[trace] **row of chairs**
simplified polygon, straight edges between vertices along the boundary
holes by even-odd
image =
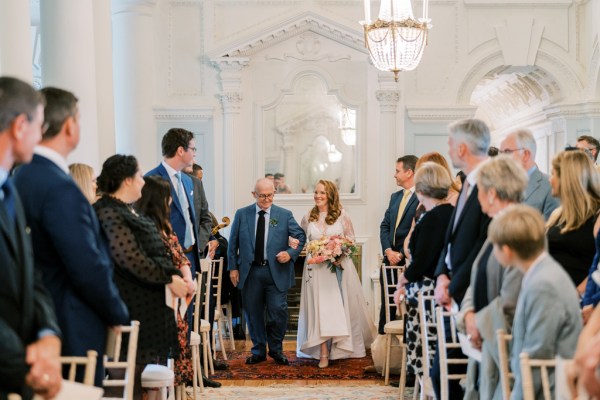
[[[422,359],[423,373],[415,379],[413,399],[436,399],[429,371],[435,354],[431,354],[429,348],[435,348],[435,342],[439,341],[441,386],[440,390],[441,400],[448,400],[448,380],[466,380],[466,374],[450,374],[448,370],[449,365],[466,364],[467,359],[453,359],[447,357],[447,350],[453,348],[460,348],[460,343],[456,334],[455,313],[444,310],[440,307],[436,307],[434,296],[425,296],[419,293],[418,298],[418,309],[420,329],[420,337],[423,350]],[[382,373],[385,377],[385,384],[389,384],[389,370],[392,341],[392,337],[396,337],[401,350],[399,398],[404,400],[404,395],[406,371],[406,351],[407,343],[404,343],[404,326],[406,311],[404,300],[400,305],[399,310],[393,302],[393,296],[399,275],[403,272],[403,267],[382,265],[383,271],[384,296],[386,313],[386,322],[384,330],[386,335],[386,356]],[[530,359],[527,353],[521,353],[520,358],[524,399],[531,400],[535,398],[532,376],[532,368],[540,368],[544,399],[551,400],[551,391],[548,370],[556,366],[556,360],[538,360]],[[515,379],[509,368],[509,346],[512,339],[511,335],[502,330],[497,330],[497,339],[499,350],[500,372],[500,378],[503,400],[509,400],[511,393],[511,383]],[[448,340],[444,333],[444,319],[449,319],[453,333]],[[394,321],[389,321],[395,311],[399,319]],[[434,315],[434,320],[427,320],[426,315]]]
[[[190,343],[192,354],[193,376],[193,395],[195,399],[198,391],[203,392],[202,373],[202,366],[200,360],[200,346],[203,346],[203,361],[204,369],[214,373],[212,358],[216,356],[215,338],[218,337],[224,359],[227,359],[221,328],[223,324],[229,332],[231,348],[235,350],[232,331],[231,310],[230,304],[222,307],[220,300],[223,269],[223,258],[216,260],[202,260],[201,271],[197,275],[198,288],[194,297],[195,308]],[[104,397],[103,400],[133,400],[133,385],[138,337],[140,326],[139,321],[132,321],[130,326],[119,326],[119,329],[110,331],[107,349],[103,359],[105,369],[122,378],[114,379],[108,377],[103,382],[104,388],[122,387],[123,391],[121,397]],[[180,400],[185,399],[186,395],[183,387],[174,388],[173,360],[169,360],[169,366],[153,365],[148,365],[142,374],[142,387],[148,389],[159,389],[164,400],[168,398]],[[98,353],[90,350],[85,357],[61,357],[61,363],[68,368],[67,380],[74,382],[78,368],[84,368],[82,384],[93,386]],[[210,324],[205,320],[200,318],[200,303],[202,291],[204,295],[204,315],[208,316],[210,308],[210,296],[216,296],[216,308],[215,319],[216,327],[214,335],[210,336]],[[121,359],[121,350],[124,334],[128,336],[128,347],[125,353],[125,359]]]

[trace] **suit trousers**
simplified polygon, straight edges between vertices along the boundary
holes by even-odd
[[[243,306],[253,346],[251,351],[253,355],[262,357],[266,356],[266,348],[268,343],[268,353],[282,353],[282,344],[287,328],[288,319],[287,296],[287,291],[280,291],[275,284],[268,266],[252,266],[242,291]]]
[[[448,384],[448,399],[452,400],[457,399],[463,399],[464,393],[462,388],[458,380],[448,380],[448,382],[441,382],[440,360],[439,357],[440,352],[439,341],[438,342],[434,360],[431,369],[430,374],[434,391],[437,399],[441,399],[441,384]],[[467,364],[463,365],[448,365],[448,374],[464,374],[467,370]],[[446,354],[448,358],[467,358],[462,352],[460,348],[456,349],[448,349]],[[444,328],[447,341],[451,340],[452,334],[450,320],[447,316],[444,319]]]

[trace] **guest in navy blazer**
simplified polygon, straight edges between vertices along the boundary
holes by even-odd
[[[304,231],[297,223],[290,211],[272,204],[275,192],[273,182],[265,177],[257,181],[253,194],[257,202],[238,210],[233,221],[229,240],[228,259],[228,267],[232,283],[242,291],[243,307],[247,317],[249,331],[253,344],[251,356],[247,358],[246,364],[254,364],[266,360],[267,346],[269,355],[279,364],[285,365],[290,364],[282,352],[282,342],[286,333],[288,319],[287,300],[287,292],[295,283],[294,262],[303,248],[306,238]],[[289,236],[300,242],[294,249],[289,246]],[[262,227],[263,237],[257,237],[260,225],[260,218],[264,218]]]
[[[29,231],[26,227],[25,215],[18,195],[8,175],[14,163],[27,163],[31,161],[34,146],[41,139],[43,119],[43,97],[28,84],[14,78],[0,77],[0,355],[0,398],[5,399],[8,393],[17,393],[25,400],[31,399],[34,392],[54,398],[61,385],[61,372],[59,360],[61,343],[58,336],[60,332],[53,307],[52,300],[43,285],[39,271],[35,271]],[[26,361],[26,352],[32,352],[36,357]]]
[[[31,229],[36,269],[43,274],[43,280],[53,299],[63,337],[62,354],[66,356],[84,356],[88,350],[96,350],[100,358],[104,353],[108,327],[129,323],[128,311],[113,281],[113,268],[105,239],[101,233],[99,223],[89,202],[70,176],[66,158],[76,147],[80,139],[79,114],[76,97],[71,93],[57,88],[46,88],[41,91],[46,99],[45,118],[48,128],[35,152],[32,162],[19,168],[15,175],[15,184],[22,199],[27,221]],[[101,386],[104,373],[103,363],[98,361],[94,384]]]
[[[405,265],[404,242],[410,231],[417,207],[419,202],[414,191],[414,173],[418,159],[415,155],[406,155],[397,159],[395,172],[394,176],[397,184],[401,189],[391,195],[390,202],[380,226],[380,239],[383,255],[384,253],[384,264],[389,265]],[[383,283],[381,285],[381,302],[378,329],[378,333],[383,335],[386,322],[385,297]],[[398,216],[400,210],[400,206],[405,195],[407,196],[403,210],[402,215]],[[383,282],[382,269],[380,269],[380,282]],[[391,313],[390,318],[395,319],[395,313]]]
[[[193,164],[196,151],[197,151],[193,133],[181,128],[172,128],[162,137],[162,146],[163,161],[157,167],[147,172],[146,176],[159,175],[170,183],[172,200],[170,218],[170,223],[192,266],[192,274],[199,270],[199,252],[205,249],[198,249],[198,228],[196,221],[194,202],[194,186],[191,178],[187,174],[181,173],[183,169]],[[180,184],[184,188],[180,199]]]
[[[444,248],[439,259],[435,274],[436,278],[435,296],[437,303],[449,309],[453,301],[460,305],[470,283],[471,269],[474,261],[487,237],[487,229],[491,219],[482,212],[477,196],[478,190],[476,183],[477,167],[487,159],[487,153],[490,142],[490,130],[484,122],[476,119],[466,119],[454,123],[449,126],[449,154],[454,167],[462,170],[466,175],[457,203],[447,230]],[[436,354],[432,368],[431,375],[436,397],[440,398],[439,350]],[[463,391],[458,381],[449,381],[449,398],[462,398]],[[455,365],[450,367],[450,373],[466,373],[466,366]],[[463,355],[460,349],[450,349],[447,357],[459,357]],[[445,323],[446,337],[451,336],[450,323]]]

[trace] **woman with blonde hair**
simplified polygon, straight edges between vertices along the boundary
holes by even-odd
[[[452,184],[448,191],[448,200],[451,205],[456,206],[456,202],[458,198],[459,193],[461,189],[461,184],[459,179],[452,179],[452,173],[446,159],[440,153],[436,152],[431,152],[423,155],[419,158],[416,164],[416,169],[418,169],[423,163],[428,162],[433,162],[440,165],[445,169],[452,180]]]
[[[553,159],[550,181],[552,189],[552,195],[559,198],[561,204],[551,215],[546,225],[549,252],[555,260],[559,262],[569,275],[577,287],[580,294],[584,292],[589,268],[596,252],[595,240],[600,224],[598,217],[600,209],[600,176],[589,157],[581,150],[559,152]]]
[[[93,168],[87,164],[79,163],[74,163],[69,166],[69,170],[71,175],[73,179],[84,195],[88,201],[92,204],[97,200],[96,193],[97,186],[96,179]]]
[[[297,339],[297,357],[319,359],[319,368],[327,367],[330,359],[359,358],[366,356],[366,348],[369,348],[376,335],[375,325],[370,315],[355,266],[351,258],[343,256],[336,263],[337,267],[332,272],[328,262],[310,264],[312,255],[308,254],[303,273]],[[337,187],[332,181],[319,180],[315,188],[314,195],[315,205],[303,219],[301,225],[307,235],[307,240],[312,241],[319,240],[325,236],[329,237],[340,235],[354,239],[354,232],[351,220],[341,205]]]

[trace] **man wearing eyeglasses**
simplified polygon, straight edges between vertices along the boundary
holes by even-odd
[[[598,154],[598,150],[600,147],[600,142],[595,137],[584,135],[577,138],[576,147],[588,151],[589,151],[589,155],[590,153],[595,164],[597,162]]]
[[[502,142],[500,148],[500,153],[511,155],[528,173],[529,180],[524,199],[524,203],[533,207],[539,210],[547,221],[553,210],[559,206],[559,199],[552,196],[551,188],[548,177],[539,170],[535,162],[536,150],[537,148],[535,139],[530,131],[525,129],[522,129],[509,133]]]
[[[268,347],[268,355],[281,365],[288,365],[289,361],[283,353],[282,343],[287,329],[288,316],[287,305],[287,292],[295,284],[294,263],[303,248],[306,238],[304,231],[297,223],[290,211],[274,205],[275,188],[273,182],[265,177],[258,180],[252,193],[257,202],[237,211],[232,224],[228,252],[228,268],[233,285],[241,289],[243,307],[247,317],[249,331],[253,344],[251,356],[246,359],[246,364],[255,364],[265,361]],[[296,247],[290,247],[290,237],[300,241]]]

